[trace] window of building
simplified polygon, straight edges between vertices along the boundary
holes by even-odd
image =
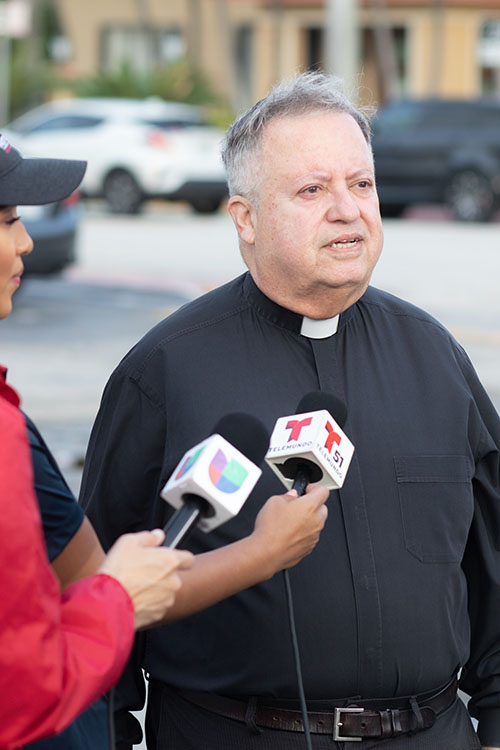
[[[254,28],[250,25],[243,25],[236,29],[234,43],[234,51],[236,82],[236,103],[238,109],[246,109],[253,101],[253,80],[254,58]]]
[[[381,103],[396,96],[403,96],[407,91],[407,29],[402,27],[377,26],[363,29],[361,37],[362,41],[361,45],[362,67],[365,78],[365,83],[374,93],[376,100]]]
[[[480,70],[480,83],[481,93],[486,94],[496,94],[500,93],[500,19],[492,19],[483,23],[480,28],[477,49],[477,57]]]
[[[305,67],[309,70],[321,70],[324,66],[324,29],[316,27],[312,27],[310,28],[304,29],[305,39]]]
[[[111,71],[126,63],[138,71],[146,71],[159,64],[172,62],[184,56],[186,52],[186,44],[181,32],[176,29],[168,29],[148,28],[132,26],[113,26],[102,28],[100,39],[100,57],[101,67],[105,70]]]

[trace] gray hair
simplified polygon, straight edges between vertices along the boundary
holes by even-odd
[[[228,129],[222,148],[222,157],[226,170],[230,195],[240,194],[248,196],[256,190],[257,180],[251,169],[251,158],[259,148],[265,127],[273,118],[300,115],[320,111],[348,113],[357,122],[368,144],[371,145],[371,133],[368,115],[353,105],[345,91],[342,79],[317,72],[306,72],[295,76],[274,86],[269,94],[236,119]]]

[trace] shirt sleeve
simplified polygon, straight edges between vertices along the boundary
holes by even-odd
[[[51,452],[32,421],[25,415],[34,479],[34,487],[42,519],[43,532],[48,556],[51,562],[58,556],[77,532],[83,521],[84,513],[66,482]]]
[[[97,575],[72,584],[61,597],[58,585],[47,560],[38,510],[32,489],[32,476],[24,421],[19,410],[0,397],[0,516],[2,527],[2,543],[0,547],[0,691],[0,747],[8,750],[60,731],[117,680],[130,652],[134,631],[132,602],[118,581],[105,575]]]
[[[104,548],[108,549],[121,534],[140,530],[162,524],[162,519],[154,517],[154,506],[160,490],[162,466],[166,443],[166,420],[164,408],[153,391],[147,392],[121,368],[113,373],[105,389],[99,411],[93,427],[87,451],[80,493],[80,502],[98,535]]]
[[[473,521],[463,562],[463,567],[468,583],[469,611],[471,632],[469,660],[462,671],[460,686],[470,697],[469,708],[470,714],[479,720],[478,733],[483,745],[500,746],[500,479],[500,419],[494,407],[474,372],[471,363],[466,359],[465,368],[467,378],[475,399],[475,410],[471,412],[469,428],[472,440],[476,445],[476,459],[473,483],[475,508]]]

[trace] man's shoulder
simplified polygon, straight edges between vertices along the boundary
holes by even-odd
[[[239,312],[247,306],[243,293],[243,275],[185,304],[160,322],[142,337],[137,346],[143,349],[149,349],[160,344],[166,343],[180,336],[204,329]]]
[[[392,294],[374,287],[370,286],[358,303],[368,306],[378,314],[380,318],[384,317],[389,319],[398,320],[404,324],[406,320],[417,325],[421,324],[432,329],[448,334],[445,326],[429,313],[416,305]]]
[[[205,345],[209,330],[213,331],[213,336],[227,336],[227,330],[219,332],[219,326],[248,307],[243,290],[245,274],[187,303],[161,321],[143,336],[124,357],[115,370],[112,377],[117,378],[133,376],[134,379],[140,378],[151,365],[156,370],[156,363],[163,360],[169,351],[174,358],[178,356],[191,362],[200,344]]]

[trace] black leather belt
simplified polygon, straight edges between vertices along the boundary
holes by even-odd
[[[367,739],[387,739],[429,728],[435,723],[436,716],[454,703],[457,693],[457,680],[455,677],[451,682],[437,690],[415,696],[381,699],[349,699],[332,701],[331,710],[308,711],[309,728],[312,733],[330,734],[334,740],[346,742]],[[256,726],[288,731],[301,732],[305,731],[301,711],[272,705],[272,699],[267,703],[262,703],[262,699],[238,700],[218,695],[180,690],[179,694],[189,701],[207,710],[231,719],[248,723],[249,717]]]

